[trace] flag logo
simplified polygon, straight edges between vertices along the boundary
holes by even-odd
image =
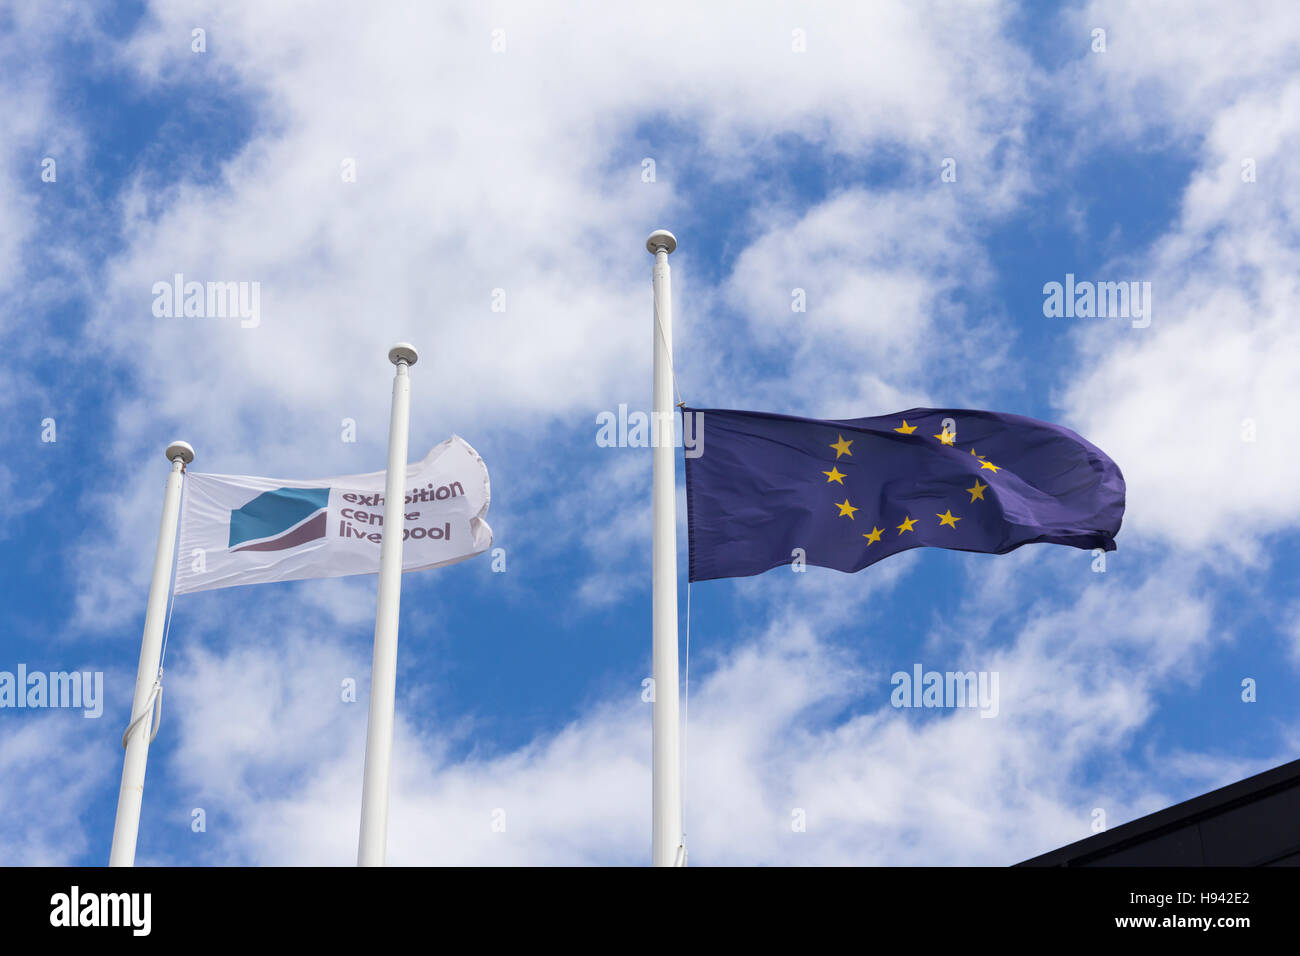
[[[295,488],[281,487],[258,495],[242,507],[231,512],[230,517],[228,548],[233,551],[278,551],[285,550],[325,537],[327,529],[327,508],[330,491],[329,487],[313,488]]]
[[[385,530],[387,473],[383,472],[316,478],[305,481],[250,476],[186,473],[178,534],[180,553],[194,559],[178,563],[174,593],[181,594],[240,585],[377,573]],[[403,542],[402,567],[404,571],[445,566],[463,561],[492,547],[492,531],[486,520],[491,495],[486,465],[470,445],[456,435],[434,446],[422,460],[407,464],[402,484],[404,492],[396,530]]]

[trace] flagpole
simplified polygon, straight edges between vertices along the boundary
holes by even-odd
[[[664,230],[655,230],[646,241],[647,250],[656,257],[653,272],[654,321],[653,398],[653,450],[652,499],[653,523],[652,566],[652,673],[654,689],[652,763],[652,863],[656,866],[684,865],[680,751],[675,477],[671,281],[668,255],[676,249],[675,236]]]
[[[401,581],[410,395],[409,367],[419,360],[415,347],[401,342],[390,349],[389,360],[396,366],[392,398],[377,602],[358,855],[358,866],[381,866],[385,865],[394,721],[399,609]]]
[[[168,445],[165,453],[172,466],[165,485],[164,501],[148,600],[130,720],[124,739],[125,754],[109,862],[109,867],[132,867],[134,863],[148,754],[161,687],[160,661],[167,605],[170,594],[183,474],[187,465],[194,460],[194,449],[182,440]]]

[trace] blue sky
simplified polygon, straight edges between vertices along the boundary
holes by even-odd
[[[0,382],[0,541],[6,589],[3,669],[104,671],[104,714],[0,709],[0,862],[99,864],[106,861],[170,439],[191,441],[198,471],[309,479],[383,467],[394,340],[414,341],[411,458],[456,431],[477,448],[492,473],[491,521],[508,570],[494,574],[487,559],[404,576],[390,862],[414,864],[644,864],[649,857],[650,707],[639,699],[649,668],[649,451],[596,446],[597,415],[650,402],[650,230],[674,230],[675,362],[687,404],[831,417],[866,417],[918,405],[996,409],[1065,423],[1110,453],[1128,478],[1128,513],[1102,574],[1088,552],[1038,545],[1002,557],[922,549],[849,576],[814,568],[692,587],[686,817],[692,864],[1009,863],[1089,835],[1099,808],[1111,826],[1295,757],[1300,732],[1291,704],[1300,657],[1299,486],[1286,430],[1298,415],[1295,259],[1300,183],[1286,160],[1300,142],[1300,15],[1276,2],[1248,21],[1212,3],[989,3],[665,5],[656,19],[582,2],[545,15],[525,4],[441,5],[75,4],[0,2]],[[170,634],[163,722],[150,759],[137,861],[158,864],[351,864],[355,854],[376,579],[361,577],[230,589],[179,597]],[[999,673],[1000,714],[892,708],[890,674],[913,667]],[[179,271],[192,279],[260,282],[262,322],[153,316],[151,286]],[[1043,285],[1066,277],[1152,283],[1151,322],[1045,317]],[[361,686],[359,703],[339,699],[344,678]]]

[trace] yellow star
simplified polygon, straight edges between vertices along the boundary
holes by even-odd
[[[956,522],[963,519],[951,514],[950,509],[947,509],[945,513],[941,514],[936,513],[936,517],[940,518],[940,526],[948,525],[956,529]]]
[[[970,451],[971,455],[981,459],[985,456],[978,455],[973,447]]]
[[[828,471],[823,471],[822,473],[828,476],[828,482],[836,482],[843,485],[843,478],[847,476],[842,473],[839,473],[837,468],[833,466],[832,470]]]
[[[853,440],[845,441],[840,434],[836,443],[832,443],[830,447],[834,448],[837,452],[836,459],[845,454],[852,455],[850,448]]]
[[[915,523],[915,519],[911,519],[910,516],[905,518],[904,522],[898,527],[899,535],[907,531],[912,531]]]
[[[850,504],[847,498],[844,503],[836,503],[836,507],[840,508],[839,516],[848,516],[852,521],[854,518],[853,512],[860,509]]]
[[[995,473],[999,470],[1000,466],[993,465],[992,463],[985,461],[981,461],[981,469],[985,469],[993,471]]]
[[[875,543],[881,540],[882,529],[876,528],[873,523],[873,531],[869,534],[862,534],[867,540],[868,547],[873,543]]]
[[[904,434],[911,434],[915,431],[917,426],[911,425],[910,427],[904,418],[902,426],[894,429],[897,432]]]
[[[982,485],[977,478],[974,486],[965,490],[970,493],[971,497],[970,501],[983,500],[983,492],[987,489],[988,485]]]
[[[945,429],[933,437],[940,440],[944,445],[953,445],[955,441],[955,434]]]

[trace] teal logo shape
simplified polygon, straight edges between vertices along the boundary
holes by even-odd
[[[316,488],[280,488],[261,493],[239,509],[231,511],[228,549],[234,551],[268,551],[285,550],[325,536],[329,487]]]

